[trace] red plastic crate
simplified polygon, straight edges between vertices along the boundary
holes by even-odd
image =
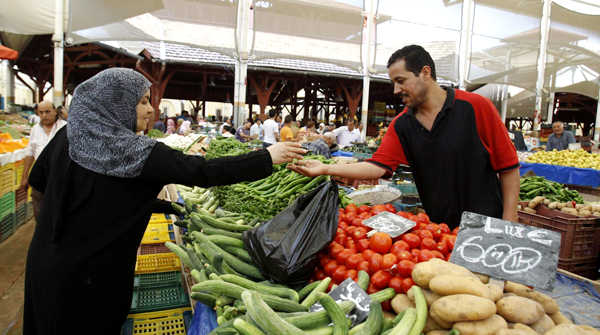
[[[154,254],[167,253],[171,253],[172,251],[163,244],[142,244],[138,249],[137,255],[145,255]]]
[[[559,259],[558,264],[558,268],[562,269],[577,275],[593,280],[595,280],[598,273],[597,268],[597,257],[588,257],[590,258],[572,259]]]
[[[15,207],[18,207],[26,203],[27,203],[27,189],[20,189],[22,190],[17,189],[14,193],[15,193]]]
[[[538,214],[529,213],[519,210],[518,213],[518,219],[519,223],[542,228],[557,232],[561,235],[561,245],[559,255],[559,259],[567,260],[592,257],[597,257],[600,250],[600,218],[595,216],[581,217],[558,211],[552,210],[541,204],[535,208]],[[527,206],[528,202],[518,202],[523,207]]]

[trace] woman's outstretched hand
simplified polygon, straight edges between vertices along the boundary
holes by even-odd
[[[299,143],[285,142],[279,142],[268,147],[267,150],[270,154],[272,159],[273,165],[277,165],[282,163],[291,162],[295,159],[302,160],[303,156],[300,155],[307,153],[307,150],[301,148],[301,146]]]

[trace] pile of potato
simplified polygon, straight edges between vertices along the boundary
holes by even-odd
[[[453,329],[458,330],[461,335],[585,335],[600,334],[600,332],[591,327],[576,325],[560,313],[558,304],[551,298],[539,292],[534,291],[523,285],[507,281],[503,292],[499,286],[488,284],[489,277],[473,273],[461,266],[435,259],[426,262],[418,263],[413,270],[412,277],[415,282],[422,290],[426,298],[429,311],[429,315],[423,332],[427,335],[446,335]],[[406,294],[397,294],[392,301],[392,307],[397,314],[409,307],[414,307],[414,297],[410,289]]]
[[[580,204],[573,204],[573,202],[567,202],[563,203],[557,202],[553,202],[541,196],[538,196],[531,200],[525,208],[522,208],[523,211],[530,213],[537,214],[537,212],[534,208],[538,206],[540,203],[546,206],[550,209],[559,211],[574,215],[586,217],[592,215],[600,216],[600,205]]]

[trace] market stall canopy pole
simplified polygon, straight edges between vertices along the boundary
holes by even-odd
[[[4,46],[0,45],[0,59],[7,60],[16,60],[18,57],[18,52],[14,50]]]
[[[600,98],[599,99],[597,105],[596,118],[595,123],[594,140],[596,144],[596,145],[600,144]],[[600,97],[600,84],[599,87],[599,91],[598,96]]]
[[[550,13],[552,1],[550,0],[544,0],[542,17],[541,22],[541,38],[537,70],[536,93],[536,103],[535,107],[533,131],[537,131],[541,119],[543,96],[543,88],[544,84],[548,45],[550,26]]]
[[[368,10],[366,14],[367,23],[365,29],[367,30],[366,49],[363,60],[363,95],[361,111],[361,118],[360,123],[364,125],[361,135],[362,140],[366,142],[366,136],[368,112],[370,84],[370,69],[372,65],[371,56],[372,45],[374,38],[373,34],[374,4],[375,0],[370,0],[364,5],[368,4]]]

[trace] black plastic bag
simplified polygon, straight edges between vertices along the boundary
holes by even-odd
[[[337,230],[338,212],[338,188],[336,182],[332,181],[323,183],[313,191],[300,196],[284,210],[272,219],[253,229],[243,233],[243,242],[253,261],[263,275],[272,282],[290,285],[296,285],[304,283],[309,280],[318,261],[317,257],[318,253],[325,249],[333,240]]]

